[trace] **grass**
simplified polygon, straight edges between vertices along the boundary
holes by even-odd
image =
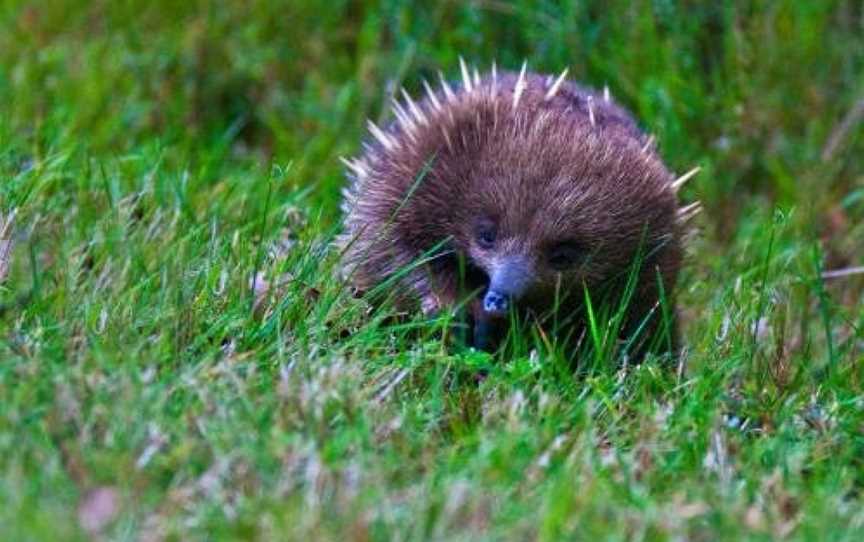
[[[8,274],[0,284],[0,538],[7,540],[146,539],[670,539],[861,539],[864,474],[864,274],[823,278],[822,273],[864,265],[864,146],[858,105],[864,96],[864,14],[856,1],[698,3],[648,2],[330,2],[10,1],[0,3],[0,213],[15,214]],[[340,156],[357,152],[367,117],[382,119],[388,95],[402,83],[413,92],[439,68],[456,76],[459,53],[475,63],[558,71],[564,67],[585,83],[608,87],[653,132],[670,167],[682,173],[698,163],[704,171],[683,189],[683,199],[705,204],[678,291],[687,353],[675,371],[651,362],[619,371],[612,363],[574,377],[537,337],[502,360],[445,347],[438,323],[415,319],[394,323],[390,309],[368,307],[339,282],[330,241],[339,228]]]

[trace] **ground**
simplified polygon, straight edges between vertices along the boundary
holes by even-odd
[[[695,3],[628,1],[319,2],[9,1],[0,5],[0,205],[7,244],[0,246],[0,536],[9,540],[143,539],[403,539],[860,539],[864,526],[864,311],[864,136],[864,15],[860,1]],[[423,77],[457,76],[459,54],[474,64],[561,72],[610,91],[653,133],[670,168],[680,173],[702,166],[681,196],[704,204],[681,277],[680,304],[687,353],[673,370],[653,361],[627,369],[607,358],[574,375],[543,336],[532,336],[498,359],[445,344],[439,323],[368,306],[339,281],[330,241],[339,228],[340,156],[358,152],[367,118],[386,119],[386,101],[401,84],[418,93]]]

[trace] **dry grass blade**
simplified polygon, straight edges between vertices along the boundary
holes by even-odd
[[[0,214],[0,283],[4,280],[8,273],[13,245],[12,234],[12,229],[14,224],[14,220],[18,209],[14,209],[7,215]]]
[[[830,279],[864,274],[864,266],[859,266],[857,267],[852,267],[840,269],[830,270],[826,271],[822,273],[822,279]]]
[[[394,378],[392,378],[384,388],[376,394],[375,401],[381,402],[390,395],[390,394],[395,388],[409,373],[409,369],[403,369],[397,373]]]
[[[821,156],[822,162],[827,162],[831,160],[856,127],[864,118],[864,98],[860,98],[847,113],[840,122],[834,129],[828,139],[822,151]]]

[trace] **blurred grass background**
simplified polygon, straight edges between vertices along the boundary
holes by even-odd
[[[861,273],[822,280],[822,272],[864,266],[864,4],[851,1],[478,1],[464,2],[356,1],[5,1],[0,4],[0,213],[16,212],[9,274],[0,289],[0,529],[4,539],[358,538],[367,539],[627,538],[856,538],[862,528],[864,283]],[[476,64],[561,72],[597,88],[606,84],[652,134],[672,170],[704,169],[682,194],[705,205],[681,285],[688,355],[682,371],[671,375],[650,364],[621,374],[612,368],[580,380],[561,374],[540,348],[503,362],[444,349],[430,324],[406,330],[342,292],[326,244],[339,223],[340,156],[358,152],[367,118],[385,119],[387,98],[402,85],[416,94],[424,77],[455,76],[459,54]],[[466,375],[479,365],[491,372],[479,386]],[[269,288],[249,285],[259,272]]]

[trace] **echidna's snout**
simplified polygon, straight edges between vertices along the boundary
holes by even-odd
[[[527,259],[521,256],[507,256],[496,261],[490,273],[490,282],[482,303],[484,312],[491,316],[503,316],[509,311],[511,306],[525,291],[532,281],[532,267]]]
[[[508,295],[493,290],[489,290],[484,297],[483,302],[483,308],[485,312],[494,315],[504,315],[509,309],[510,301]]]

